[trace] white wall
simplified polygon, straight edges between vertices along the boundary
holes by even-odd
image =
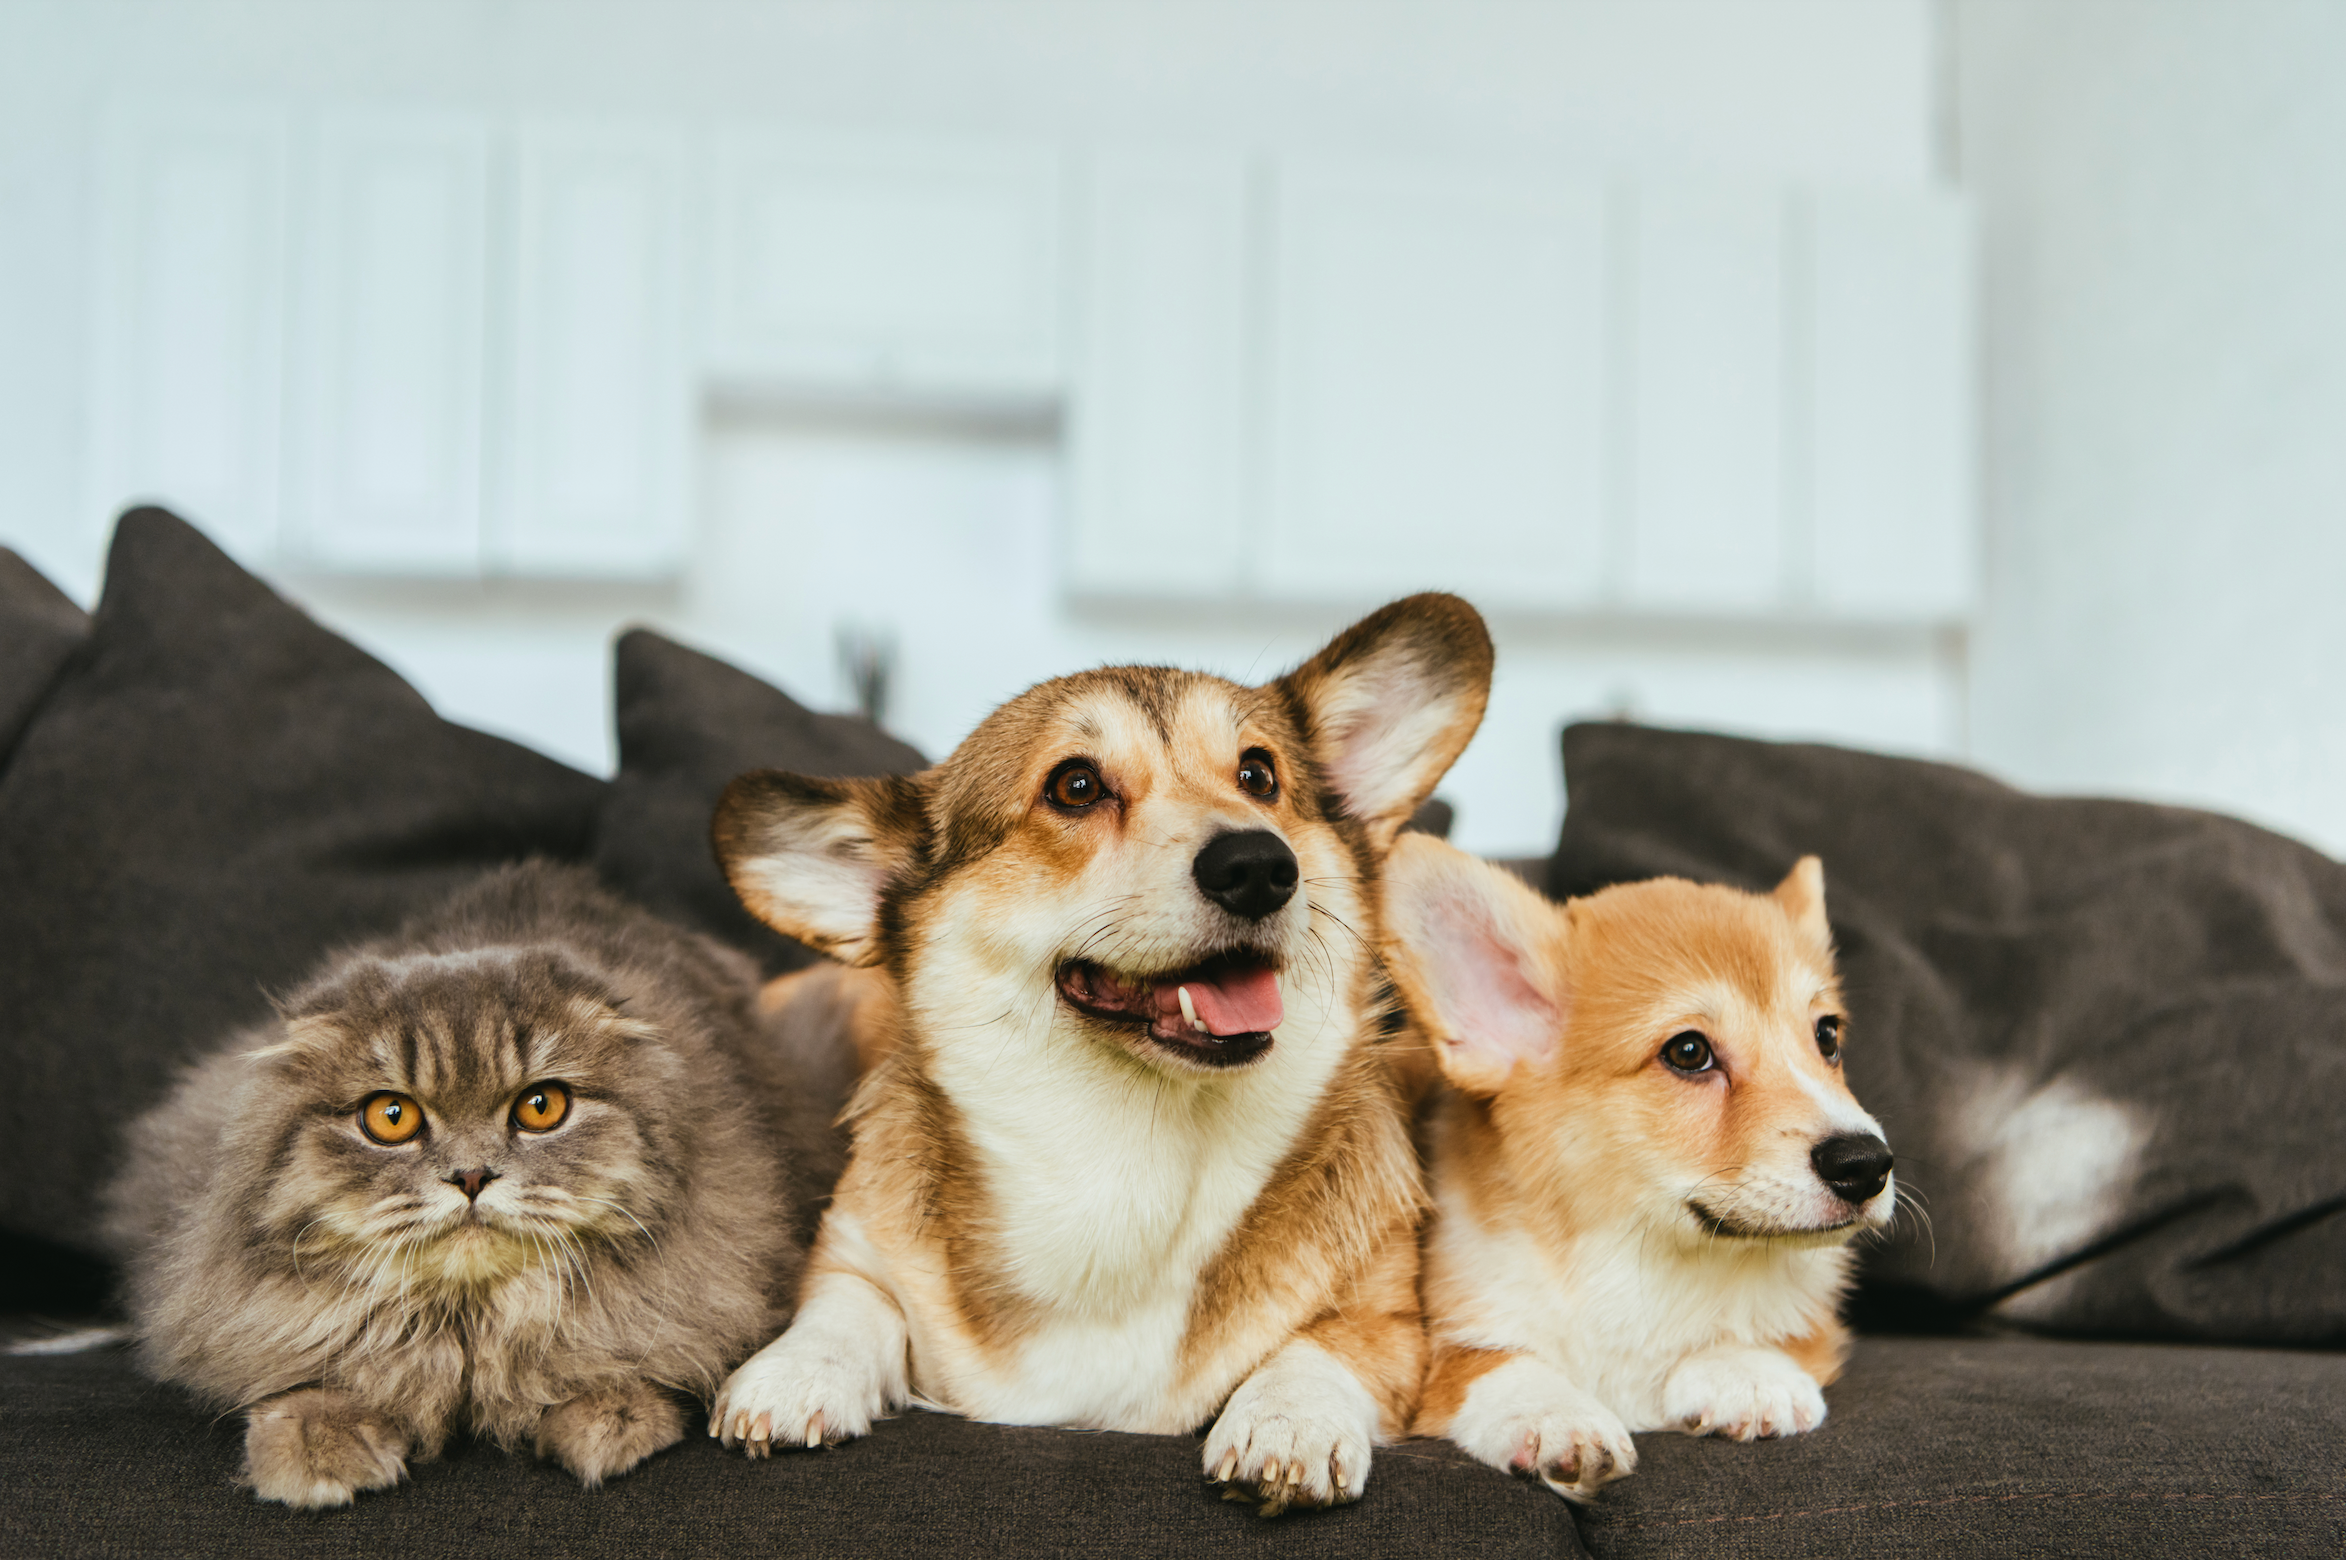
[[[2185,800],[2247,813],[2346,853],[2346,221],[2346,7],[2329,0],[1961,0],[1957,16],[1961,180],[1979,200],[1985,244],[1988,580],[1972,675],[1972,741],[1978,759],[2027,785]]]
[[[485,112],[648,116],[708,127],[755,122],[1117,138],[1356,155],[1557,160],[1601,172],[1730,174],[1919,190],[1935,171],[1933,14],[1927,0],[1417,0],[955,0],[335,0],[13,0],[0,7],[0,536],[87,597],[98,573],[85,496],[90,139],[104,101],[147,92],[270,98],[305,107],[421,103]],[[1239,605],[1129,610],[1073,604],[1056,583],[1065,473],[1050,427],[979,427],[917,416],[868,422],[710,408],[699,433],[700,527],[684,577],[663,587],[411,582],[308,576],[282,582],[322,616],[408,673],[453,717],[516,734],[591,768],[609,763],[604,644],[620,622],[650,621],[779,678],[814,703],[841,703],[831,639],[843,620],[892,630],[903,654],[895,725],[938,754],[986,707],[1030,680],[1105,659],[1164,658],[1260,677],[1294,662],[1343,617]],[[1445,788],[1461,805],[1460,841],[1494,853],[1545,849],[1561,810],[1553,735],[1568,717],[1609,713],[1946,753],[1962,744],[1961,641],[1931,634],[1598,617],[1495,621],[1502,653],[1491,722]]]

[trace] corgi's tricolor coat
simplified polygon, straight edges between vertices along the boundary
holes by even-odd
[[[1417,1276],[1421,1184],[1394,1088],[1368,1043],[1376,1031],[1377,872],[1398,831],[1473,734],[1486,700],[1492,653],[1479,616],[1456,598],[1422,595],[1372,614],[1291,675],[1259,689],[1165,668],[1111,668],[1041,684],[992,714],[944,764],[915,777],[841,783],[766,773],[735,782],[714,821],[718,854],[747,906],[780,930],[886,974],[888,1035],[863,1041],[877,1065],[853,1105],[855,1149],[819,1236],[794,1325],[725,1384],[711,1430],[752,1453],[861,1435],[888,1408],[916,1400],[992,1421],[1208,1434],[1204,1471],[1275,1509],[1353,1499],[1363,1490],[1373,1444],[1406,1431],[1423,1374]]]
[[[1583,1501],[1635,1466],[1631,1431],[1675,1429],[1747,1439],[1804,1432],[1820,1422],[1847,1344],[1836,1314],[1854,1234],[1888,1223],[1895,1195],[1882,1131],[1849,1093],[1839,1063],[1845,1028],[1817,859],[1805,857],[1770,896],[1668,879],[1621,885],[1558,907],[1504,872],[1424,837],[1405,837],[1385,865],[1387,952],[1394,974],[1450,1085],[1426,1118],[1433,1214],[1425,1242],[1424,1300],[1433,1356],[1416,1428]]]

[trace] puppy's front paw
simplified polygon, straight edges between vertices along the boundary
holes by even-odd
[[[862,1436],[889,1407],[884,1383],[868,1363],[858,1361],[793,1329],[736,1370],[720,1390],[711,1412],[710,1429],[729,1449],[737,1445],[752,1458],[763,1458],[773,1449],[814,1448]]]
[[[683,1438],[683,1417],[674,1401],[647,1382],[637,1381],[583,1395],[545,1410],[539,1421],[534,1444],[539,1457],[555,1459],[589,1488],[597,1487],[604,1479],[626,1472],[654,1453]]]
[[[311,1387],[266,1401],[249,1410],[242,1481],[260,1498],[307,1510],[352,1504],[357,1491],[390,1487],[404,1477],[408,1437],[390,1422],[360,1409],[343,1393]]]
[[[1447,1432],[1453,1442],[1487,1464],[1524,1477],[1536,1477],[1553,1492],[1580,1504],[1594,1500],[1604,1485],[1633,1472],[1638,1461],[1634,1440],[1619,1416],[1554,1368],[1526,1355],[1488,1372],[1470,1386]]]
[[[1743,1441],[1805,1433],[1823,1422],[1828,1410],[1816,1381],[1788,1356],[1770,1349],[1740,1349],[1691,1357],[1674,1369],[1664,1388],[1665,1420],[1692,1435],[1715,1435]]]
[[[1225,1486],[1225,1499],[1256,1498],[1260,1515],[1275,1516],[1292,1507],[1323,1507],[1359,1499],[1365,1487],[1378,1420],[1375,1402],[1347,1368],[1315,1344],[1297,1343],[1288,1346],[1239,1386],[1210,1430],[1204,1446],[1203,1465],[1207,1478]]]

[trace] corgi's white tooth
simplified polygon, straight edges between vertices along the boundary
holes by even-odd
[[[1192,1000],[1186,986],[1177,987],[1177,998],[1183,1015],[1194,1031],[1201,1033],[1209,1032],[1206,1024],[1198,1018]]]

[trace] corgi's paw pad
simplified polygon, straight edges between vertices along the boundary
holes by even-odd
[[[1803,1434],[1822,1424],[1828,1410],[1816,1381],[1788,1357],[1754,1350],[1689,1359],[1673,1371],[1665,1390],[1664,1412],[1667,1422],[1695,1435],[1712,1435],[1743,1441]]]
[[[1285,1370],[1275,1363],[1242,1383],[1208,1434],[1202,1456],[1206,1478],[1224,1486],[1225,1499],[1257,1499],[1261,1515],[1274,1516],[1292,1507],[1321,1508],[1358,1499],[1365,1489],[1376,1421],[1374,1406],[1347,1372],[1342,1383],[1314,1379],[1313,1373]]]
[[[887,1408],[884,1390],[872,1370],[835,1354],[794,1345],[788,1334],[737,1369],[721,1387],[710,1413],[710,1433],[753,1458],[764,1458],[772,1451],[826,1446],[865,1435]]]
[[[1594,1500],[1604,1485],[1635,1472],[1637,1449],[1624,1420],[1549,1365],[1525,1356],[1501,1366],[1474,1382],[1445,1432],[1453,1442],[1486,1464],[1528,1478],[1536,1477],[1552,1491],[1581,1504]]]

